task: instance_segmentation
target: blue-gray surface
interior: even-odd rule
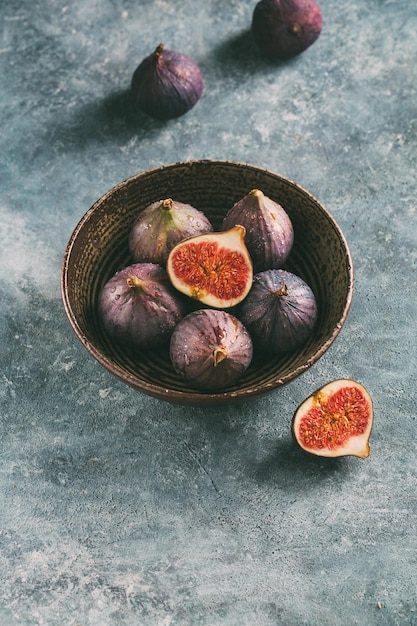
[[[1,123],[0,188],[1,397],[0,622],[2,626],[27,625],[261,626],[392,625],[417,624],[416,261],[417,4],[408,0],[321,1],[325,24],[319,40],[301,56],[279,65],[266,62],[256,52],[247,33],[254,3],[235,0],[71,0],[3,0],[1,7]],[[76,223],[97,198],[122,179],[155,166],[196,158],[230,159],[268,168],[294,180],[313,193],[332,212],[347,237],[355,264],[356,286],[351,313],[336,343],[312,369],[280,390],[238,407],[188,409],[160,402],[124,386],[87,354],[69,327],[60,298],[60,266],[65,246]],[[304,456],[291,441],[290,424],[294,408],[317,387],[336,377],[352,377],[363,383],[374,397],[375,419],[369,459],[320,460]],[[132,71],[162,40],[168,48],[189,54],[200,65],[206,83],[203,97],[194,109],[178,120],[160,124],[133,110],[128,94]]]

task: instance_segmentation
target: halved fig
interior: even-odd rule
[[[370,453],[369,440],[373,422],[373,404],[369,393],[360,383],[347,379],[339,379],[325,385],[305,400],[299,407],[294,415],[292,425],[292,432],[295,439],[302,449],[312,454],[324,457],[354,456],[365,459]]]
[[[186,295],[212,307],[221,309],[233,307],[244,299],[251,289],[253,277],[252,261],[244,241],[246,230],[243,225],[237,225],[227,231],[210,233],[189,238],[177,244],[169,254],[167,262],[167,272],[174,287]]]

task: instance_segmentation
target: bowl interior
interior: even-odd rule
[[[89,353],[113,374],[138,390],[158,398],[184,404],[225,403],[265,393],[290,381],[316,362],[334,341],[346,318],[351,302],[353,287],[353,269],[348,246],[340,229],[328,211],[310,194],[298,185],[276,174],[254,166],[224,161],[192,161],[169,165],[138,174],[114,187],[90,208],[76,227],[68,243],[64,257],[61,283],[64,306],[72,328]],[[315,331],[308,342],[294,353],[278,357],[256,356],[247,371],[235,386],[227,388],[218,393],[202,393],[187,385],[173,370],[166,350],[142,352],[133,356],[112,342],[102,328],[97,310],[98,296],[105,282],[118,270],[131,263],[127,244],[129,231],[138,213],[151,203],[169,197],[192,205],[205,212],[215,229],[219,228],[223,217],[232,205],[254,188],[258,188],[283,206],[292,220],[295,236],[294,246],[286,265],[287,269],[302,277],[312,288],[317,299],[319,315]]]

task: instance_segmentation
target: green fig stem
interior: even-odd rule
[[[174,201],[170,198],[164,199],[160,206],[160,208],[168,211],[172,210],[173,202]]]
[[[128,276],[126,280],[128,287],[133,289],[134,288],[138,289],[143,287],[143,280],[133,274],[132,274]]]
[[[249,195],[252,195],[259,199],[260,199],[264,197],[264,193],[259,189],[255,188],[256,189],[252,189],[249,193]]]
[[[221,348],[216,348],[213,352],[213,357],[214,367],[215,367],[221,362],[228,357],[227,352],[227,350],[223,347],[219,347]]]

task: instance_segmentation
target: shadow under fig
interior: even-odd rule
[[[112,143],[116,141],[125,142],[134,137],[148,139],[159,134],[166,124],[150,117],[141,112],[135,102],[130,89],[124,89],[112,93],[100,100],[95,100],[77,108],[71,117],[48,131],[50,143],[66,150],[78,150],[91,143]]]
[[[331,458],[325,458],[309,454],[302,450],[291,437],[278,441],[274,451],[265,459],[251,467],[255,480],[261,483],[277,483],[283,489],[288,488],[293,489],[310,488],[335,475],[344,475],[349,467],[347,457]]]
[[[224,73],[238,72],[242,76],[242,72],[246,72],[250,75],[257,71],[260,71],[266,68],[274,68],[278,69],[294,61],[294,59],[284,61],[271,59],[260,52],[253,39],[250,29],[241,32],[231,37],[214,48],[213,55],[215,63],[214,67],[221,67]],[[213,60],[211,59],[207,69],[213,68]]]

